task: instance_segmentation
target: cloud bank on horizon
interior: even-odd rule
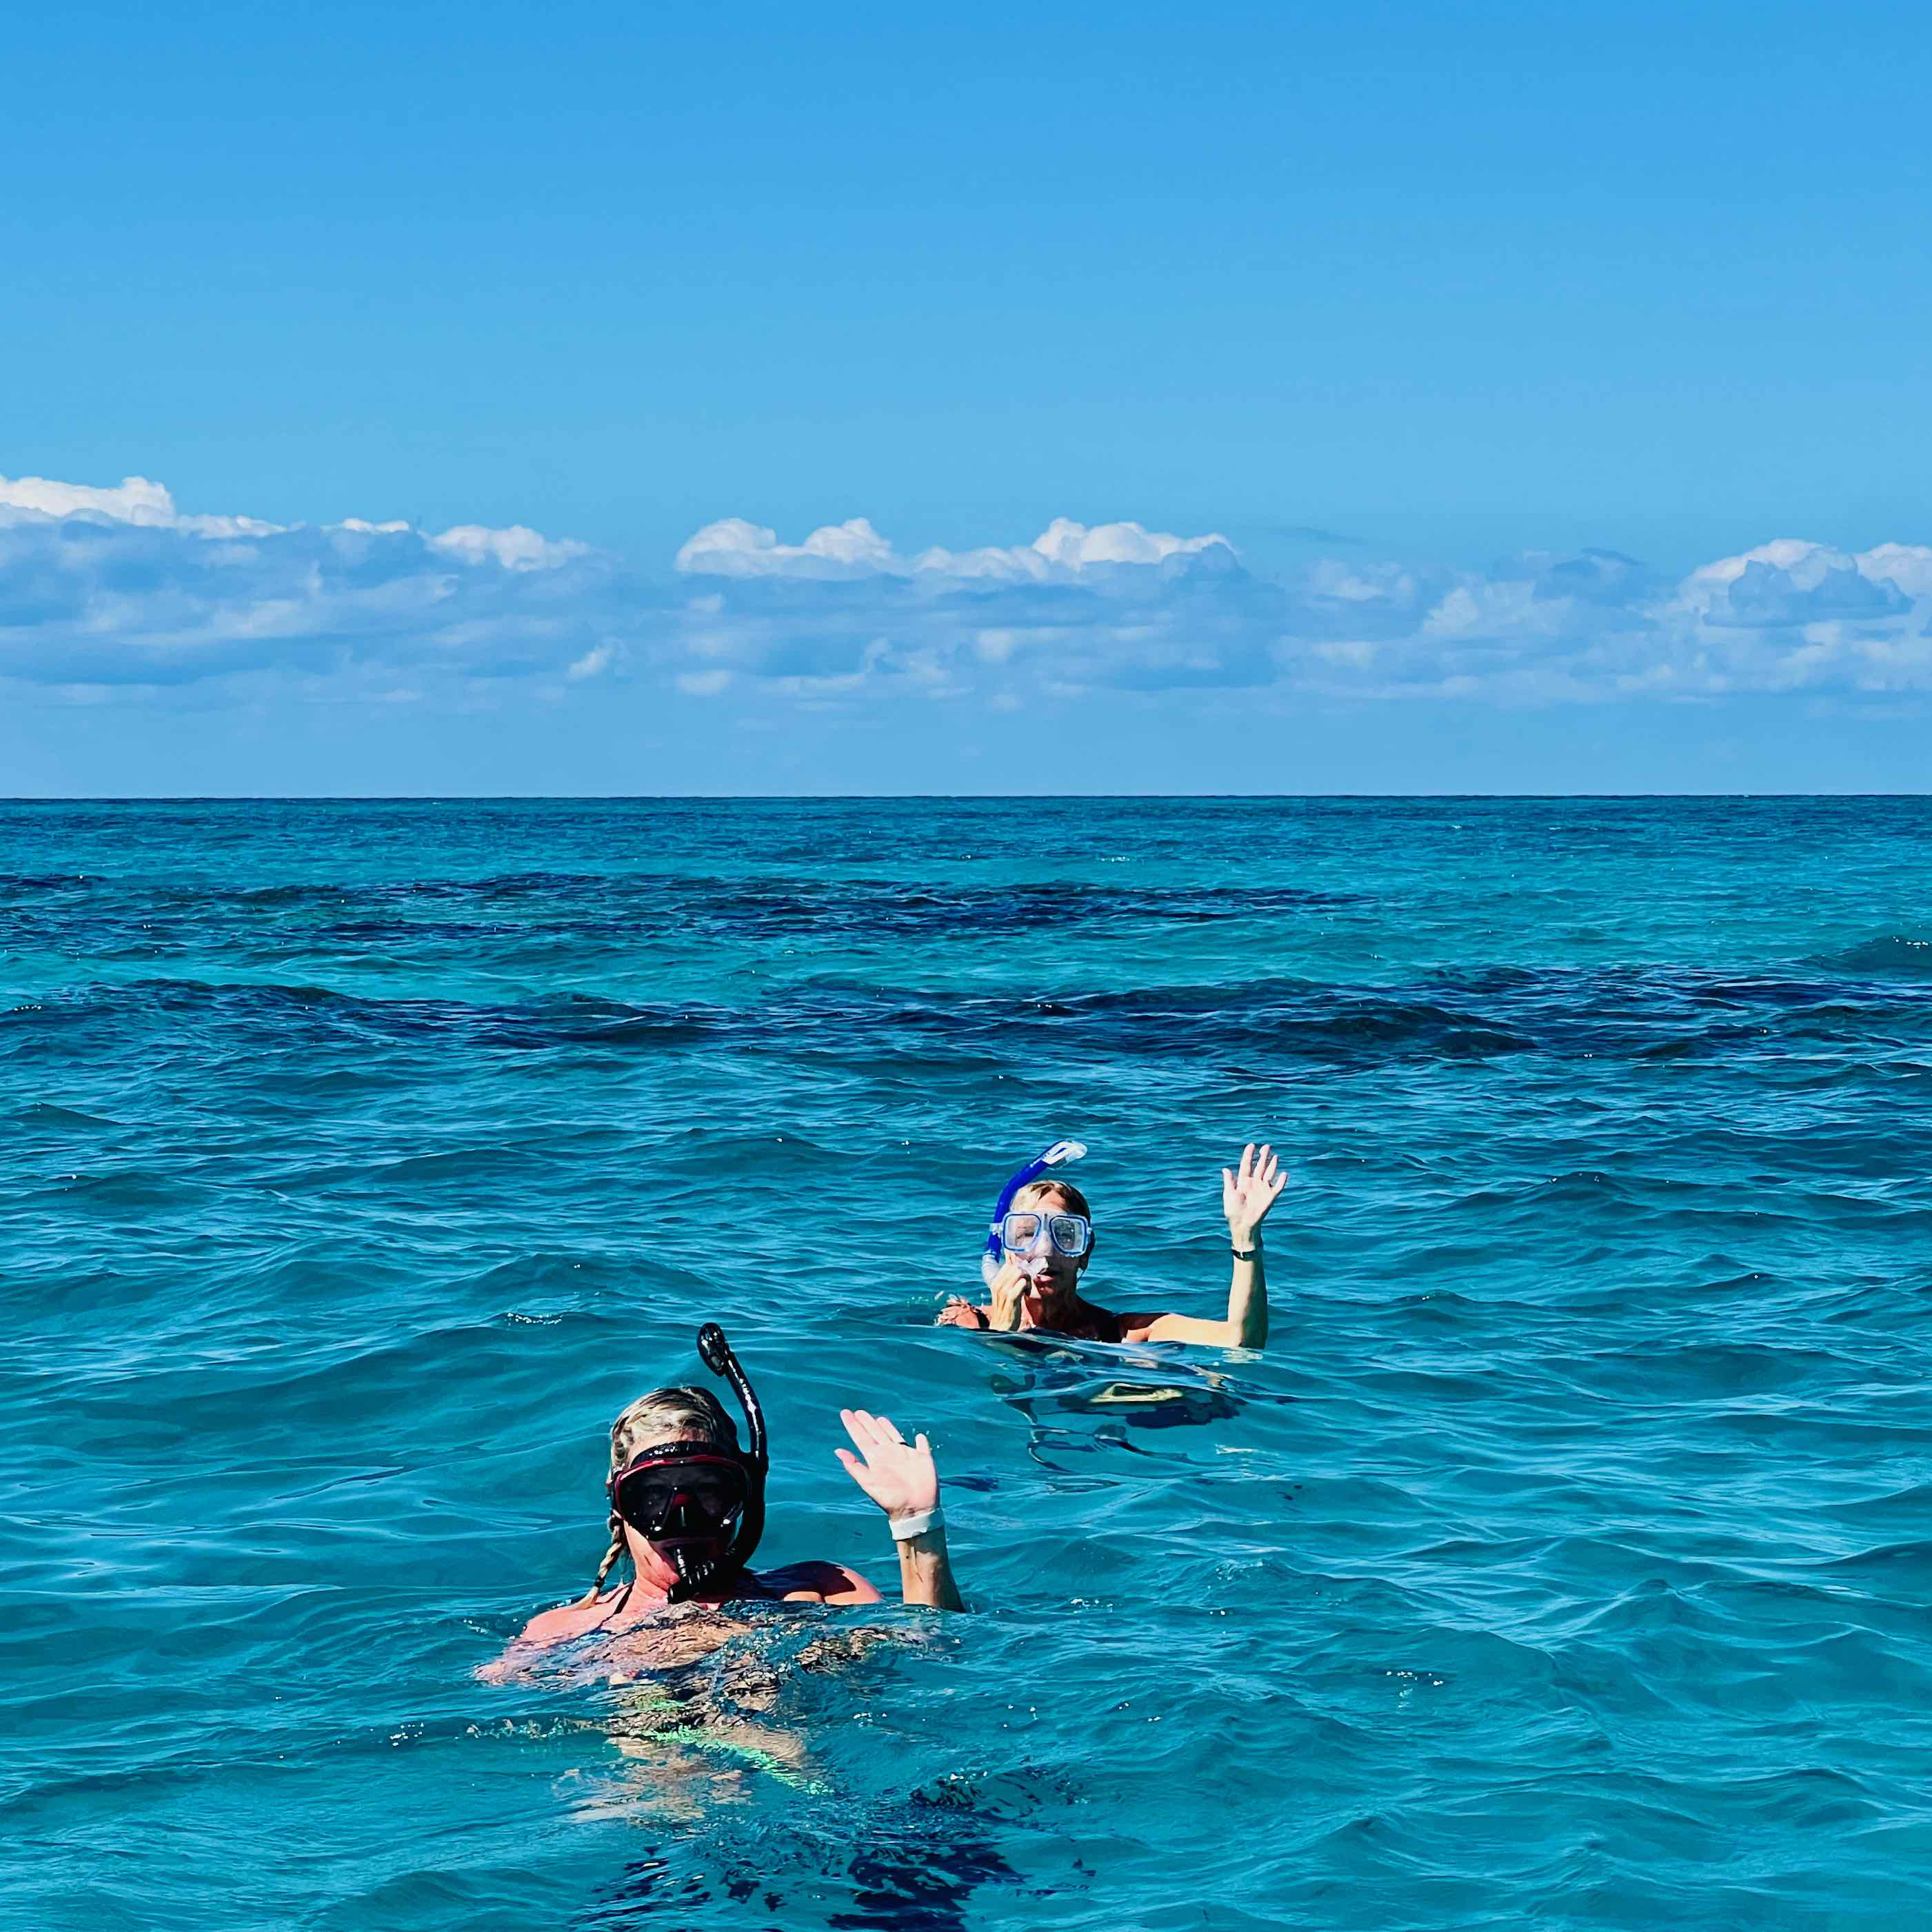
[[[1888,542],[1855,554],[1798,538],[1778,539],[1670,580],[1616,551],[1522,554],[1478,572],[1393,560],[1325,558],[1276,578],[1250,573],[1226,538],[1057,519],[1030,544],[903,553],[864,518],[816,530],[795,544],[741,518],[710,523],[683,544],[668,580],[652,580],[586,544],[523,528],[465,525],[433,533],[398,521],[281,525],[243,514],[183,514],[160,484],[132,477],[110,488],[0,476],[0,676],[70,697],[290,678],[352,695],[424,700],[536,683],[560,691],[604,678],[652,681],[699,698],[763,692],[798,702],[853,705],[896,694],[1017,703],[1024,689],[1160,692],[1222,689],[1384,700],[1448,697],[1518,706],[1775,692],[1884,697],[1932,691],[1932,547]]]

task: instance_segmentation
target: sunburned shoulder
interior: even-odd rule
[[[484,1682],[500,1683],[508,1681],[536,1652],[588,1633],[609,1616],[614,1600],[614,1593],[560,1605],[535,1616],[500,1656],[478,1669],[477,1676]]]
[[[741,1597],[832,1603],[868,1603],[881,1600],[880,1594],[861,1573],[827,1561],[807,1561],[758,1574],[749,1579],[757,1587],[741,1592]],[[620,1606],[625,1594],[621,1588],[552,1607],[532,1618],[512,1645],[507,1657],[565,1642],[603,1626]]]
[[[825,1561],[808,1561],[762,1574],[758,1580],[767,1592],[784,1600],[844,1604],[882,1601],[880,1592],[862,1574],[845,1566]]]
[[[544,1611],[533,1617],[514,1641],[519,1646],[539,1647],[563,1642],[588,1632],[608,1618],[617,1600],[618,1592],[606,1592],[590,1600],[577,1600]]]

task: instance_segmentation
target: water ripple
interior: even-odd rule
[[[1898,1928],[1931,1910],[1932,1426],[1922,1412],[1932,1231],[1932,807],[1914,800],[1532,801],[0,806],[0,1114],[9,1128],[0,1482],[12,1611],[0,1634],[0,1920],[40,1928],[974,1927]],[[769,1553],[892,1565],[829,1453],[842,1402],[884,1406],[938,1442],[973,1617],[770,1612],[662,1688],[678,1724],[581,1658],[514,1688],[471,1676],[532,1608],[581,1590],[602,1550],[602,1431],[640,1387],[695,1376],[694,1326],[727,1321],[766,1393],[778,1457]],[[1101,1298],[1210,1312],[1226,1286],[1218,1168],[1245,1138],[1271,1137],[1292,1170],[1268,1246],[1276,1321],[1264,1356],[1000,1342],[926,1325],[938,1297],[973,1281],[976,1224],[1012,1160],[1066,1132],[1088,1139]]]

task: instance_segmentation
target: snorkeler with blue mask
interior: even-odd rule
[[[1268,1312],[1262,1240],[1262,1226],[1286,1184],[1277,1159],[1267,1144],[1246,1145],[1236,1167],[1222,1170],[1222,1208],[1230,1234],[1233,1268],[1226,1319],[1208,1320],[1168,1312],[1114,1312],[1086,1300],[1080,1289],[1096,1244],[1092,1214],[1084,1193],[1050,1170],[1084,1156],[1085,1148],[1076,1141],[1058,1142],[1010,1180],[994,1210],[982,1265],[990,1295],[985,1305],[953,1296],[937,1318],[940,1324],[1010,1333],[1035,1331],[1114,1344],[1174,1341],[1214,1346],[1261,1348],[1268,1338]]]

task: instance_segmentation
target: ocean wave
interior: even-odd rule
[[[1820,964],[1832,970],[1858,976],[1874,974],[1918,980],[1932,979],[1932,938],[1897,934],[1874,938],[1820,959]]]
[[[1888,1932],[1932,1910],[1915,1835],[1931,1658],[1932,1426],[1924,1419],[1932,1016],[1912,934],[1932,930],[1920,862],[1932,803],[1214,802],[1204,805],[2,806],[0,1107],[14,1132],[1,1210],[9,1622],[0,1636],[0,1880],[22,1924],[593,1926],[1228,1924],[1818,1924]],[[474,1678],[535,1610],[581,1592],[604,1548],[610,1419],[644,1388],[701,1378],[694,1332],[724,1322],[766,1401],[776,1459],[765,1558],[831,1557],[892,1586],[892,1543],[831,1455],[855,1402],[931,1432],[971,1615],[772,1610],[652,1696],[592,1666],[506,1687]],[[1264,1353],[1025,1347],[929,1325],[940,1296],[976,1284],[988,1204],[1018,1160],[1076,1132],[1098,1234],[1086,1285],[1103,1306],[1222,1311],[1229,1281],[1220,1168],[1248,1139],[1273,1140],[1291,1174],[1265,1236],[1273,1326]]]

